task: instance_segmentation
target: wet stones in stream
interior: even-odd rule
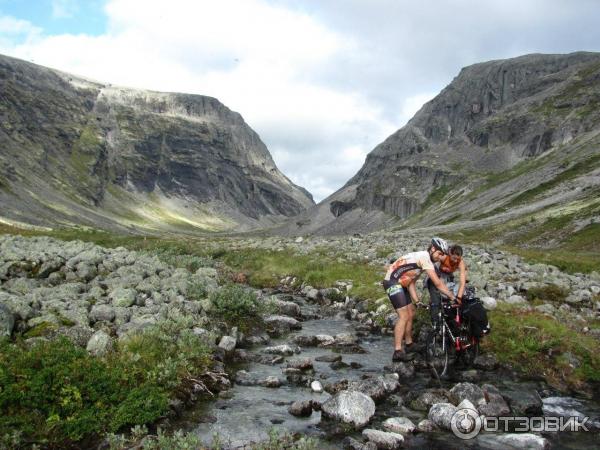
[[[352,425],[357,428],[361,428],[367,425],[375,413],[375,403],[371,397],[361,392],[349,390],[343,390],[334,395],[324,402],[321,407],[322,414],[322,418],[335,420]]]
[[[267,331],[270,336],[278,337],[287,333],[294,330],[300,330],[302,327],[301,323],[297,320],[295,318],[283,315],[269,315],[264,318],[264,321],[267,327]]]

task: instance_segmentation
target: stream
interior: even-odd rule
[[[260,380],[270,376],[279,378],[283,384],[277,388],[254,385],[242,385],[235,383],[230,390],[222,392],[215,400],[202,403],[188,411],[178,420],[177,427],[197,434],[206,445],[211,445],[215,434],[219,435],[219,441],[225,448],[238,448],[267,439],[269,431],[274,428],[281,432],[298,433],[316,438],[319,449],[343,449],[342,440],[348,435],[362,442],[361,432],[326,421],[321,422],[321,412],[315,411],[308,417],[296,417],[287,411],[292,401],[313,400],[323,403],[331,396],[327,392],[315,393],[308,387],[288,383],[282,369],[286,367],[285,361],[276,365],[257,362],[236,363],[235,369],[246,371]],[[514,398],[540,394],[544,402],[543,411],[546,416],[588,416],[595,429],[591,431],[542,433],[554,449],[588,449],[597,447],[600,440],[600,404],[596,401],[562,396],[542,381],[519,380],[513,372],[497,369],[492,371],[455,371],[450,380],[441,380],[441,387],[448,389],[462,381],[472,382],[480,386],[486,383],[495,385],[502,393],[510,391]],[[317,347],[302,347],[300,353],[285,358],[309,357],[312,361],[314,372],[308,371],[309,379],[322,381],[323,385],[345,379],[353,381],[389,373],[393,346],[393,337],[389,335],[359,333],[358,343],[365,353],[353,353]],[[266,347],[284,344],[292,345],[297,335],[336,335],[342,333],[356,334],[358,322],[345,319],[345,311],[311,304],[302,296],[293,296],[294,302],[300,305],[303,317],[311,317],[301,322],[302,329],[273,339],[267,344],[247,348],[254,354],[260,354]],[[410,409],[403,400],[411,391],[418,392],[428,388],[439,388],[440,384],[427,369],[416,370],[412,377],[401,377],[399,389],[376,405],[376,414],[366,427],[385,431],[381,422],[391,417],[408,417],[415,425],[427,417],[427,411]],[[448,431],[416,432],[406,437],[403,447],[436,449],[469,448],[500,448],[489,435],[498,433],[482,433],[472,440],[461,440]],[[325,355],[340,355],[348,367],[332,368],[331,363],[314,360]]]

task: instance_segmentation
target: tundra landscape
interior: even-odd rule
[[[463,68],[405,124],[369,152],[362,167],[339,189],[319,201],[280,171],[262,139],[239,114],[214,97],[120,87],[0,54],[0,448],[194,449],[199,448],[295,449],[458,448],[581,449],[597,445],[600,422],[600,53],[582,51],[565,54],[534,54],[476,63]],[[417,308],[412,333],[419,348],[401,361],[392,361],[397,314],[381,284],[389,265],[407,253],[427,250],[434,235],[463,247],[468,284],[488,315],[491,332],[477,340],[477,350],[468,361],[451,345],[447,371],[430,353],[429,340],[434,332],[429,309]],[[489,417],[587,418],[582,432],[515,429],[515,423],[500,431],[484,430],[467,440],[458,436],[454,416],[468,408],[479,425]],[[422,278],[416,288],[425,305],[431,300]]]

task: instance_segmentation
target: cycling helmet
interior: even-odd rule
[[[431,241],[431,245],[436,249],[443,252],[444,254],[448,254],[448,245],[446,241],[445,240],[438,237],[434,237]]]

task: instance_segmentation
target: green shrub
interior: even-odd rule
[[[241,285],[235,284],[229,284],[214,292],[210,295],[211,306],[210,315],[216,319],[224,321],[229,326],[236,326],[241,330],[247,330],[261,326],[261,317],[263,313],[270,312],[270,303],[259,301],[255,293]]]
[[[29,348],[21,343],[0,342],[0,447],[18,448],[21,442],[36,443],[44,446],[61,447],[108,432],[115,432],[127,426],[154,422],[168,410],[168,400],[186,377],[204,372],[211,365],[211,355],[207,343],[186,328],[192,323],[184,317],[162,322],[120,343],[116,351],[102,358],[95,358],[65,338],[35,343]]]
[[[534,288],[528,290],[526,295],[528,300],[534,302],[538,301],[545,302],[558,303],[562,303],[565,299],[568,293],[565,289],[558,286],[554,284],[550,284],[542,287],[538,287]]]

